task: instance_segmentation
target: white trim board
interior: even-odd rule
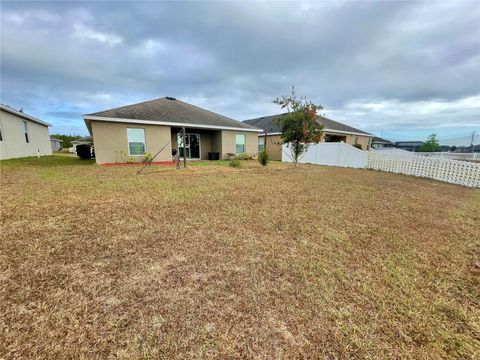
[[[259,133],[263,131],[260,129],[240,128],[224,126],[206,125],[185,123],[150,120],[127,119],[121,118],[105,117],[99,116],[85,115],[83,120],[114,122],[124,123],[141,124],[158,125],[163,126],[180,127],[201,129],[220,130],[228,130],[250,132],[255,132]]]

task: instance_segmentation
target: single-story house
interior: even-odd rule
[[[63,148],[63,140],[51,137],[50,140],[52,151],[53,152],[57,151],[61,151]]]
[[[72,147],[69,148],[69,152],[74,153],[76,153],[76,146],[82,144],[93,145],[93,140],[92,136],[87,136],[71,141]]]
[[[279,122],[283,116],[287,115],[287,113],[282,114],[262,117],[243,121],[264,131],[259,135],[259,151],[266,150],[271,160],[282,160],[282,149],[281,128]],[[364,151],[370,148],[373,135],[369,133],[329,119],[322,116],[318,116],[317,122],[324,126],[322,133],[322,142],[343,142],[352,145],[360,146]]]
[[[18,111],[6,105],[0,104],[0,159],[20,158],[22,157],[52,155],[52,151],[48,127],[52,125],[26,114],[21,110]]]
[[[388,140],[378,137],[373,137],[372,141],[371,146],[373,149],[389,148],[393,148],[394,147],[394,143]]]
[[[131,161],[141,161],[145,154],[154,155],[163,148],[154,161],[159,162],[172,160],[172,149],[178,149],[181,159],[185,153],[187,159],[194,160],[207,160],[210,152],[214,158],[216,154],[221,159],[226,159],[231,154],[245,153],[256,156],[258,152],[258,134],[261,130],[253,126],[195,106],[171,97],[161,98],[85,115],[84,120],[93,140],[97,163],[123,163]],[[184,127],[186,132],[185,146],[181,133]]]

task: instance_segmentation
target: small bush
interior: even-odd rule
[[[153,159],[153,155],[150,153],[145,153],[143,157],[142,158],[142,162],[145,163],[151,162]]]
[[[243,153],[236,155],[236,157],[235,158],[239,160],[251,160],[253,159],[253,155],[249,155],[248,153]]]
[[[363,148],[361,144],[353,144],[352,146],[361,150],[363,150]]]
[[[258,159],[259,163],[263,166],[266,166],[268,164],[268,160],[269,161],[267,152],[264,150],[265,151],[261,151],[258,155]]]
[[[92,155],[91,146],[87,144],[80,144],[76,146],[76,152],[79,158],[82,159],[91,159]]]
[[[241,166],[241,163],[239,159],[234,159],[229,162],[229,166],[237,168]]]

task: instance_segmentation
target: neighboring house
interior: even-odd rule
[[[0,159],[20,158],[22,157],[52,155],[48,128],[50,124],[0,103]]]
[[[400,142],[395,142],[395,147],[401,149],[409,151],[414,152],[418,151],[420,148],[424,143],[425,142],[419,141],[398,141]]]
[[[263,133],[259,134],[259,152],[265,148],[271,160],[282,160],[282,149],[281,130],[279,120],[288,113],[257,118],[243,121],[247,123],[263,130]],[[373,135],[363,131],[318,115],[317,123],[324,125],[322,132],[322,142],[343,142],[352,145],[360,145],[365,150],[369,149]]]
[[[375,149],[388,148],[392,148],[394,147],[394,143],[388,140],[378,137],[373,137],[371,145],[371,148]]]
[[[54,138],[50,138],[51,148],[52,148],[52,152],[61,151],[63,148],[63,140]]]
[[[69,152],[74,153],[76,153],[76,146],[82,144],[93,145],[93,140],[92,136],[84,136],[86,137],[82,137],[76,140],[71,141],[72,147],[69,148]]]
[[[159,162],[172,160],[172,150],[178,147],[180,158],[185,153],[187,159],[196,160],[207,160],[210,152],[213,158],[218,154],[219,158],[226,159],[231,154],[247,153],[253,155],[258,154],[258,134],[261,130],[255,127],[209,111],[170,97],[165,97],[157,99],[85,115],[84,120],[89,131],[93,137],[95,153],[97,163],[121,163],[131,161],[141,161],[142,157],[147,153],[153,156],[163,148],[154,161]],[[187,140],[184,147],[181,134],[182,128],[186,128]]]

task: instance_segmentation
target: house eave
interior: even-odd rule
[[[344,131],[331,129],[326,128],[321,130],[323,131],[321,132],[338,133],[340,134],[355,135],[369,137],[373,137],[373,135],[372,134],[355,132]]]
[[[356,132],[352,132],[342,131],[330,129],[326,128],[328,129],[322,129],[322,132],[333,133],[343,134],[350,135],[355,135],[367,137],[373,137],[373,135],[371,134],[360,133]],[[266,135],[263,131],[263,133],[259,134],[259,136],[266,136],[264,135],[270,136],[281,135],[281,132],[276,132],[266,133]]]
[[[26,119],[44,126],[51,127],[52,125],[48,123],[31,116],[24,113],[11,108],[2,104],[3,105],[0,105],[1,110]]]
[[[256,129],[235,127],[221,126],[210,125],[196,124],[173,122],[160,121],[152,120],[128,119],[124,118],[104,117],[100,116],[88,115],[84,115],[84,121],[98,121],[113,122],[124,123],[143,124],[148,125],[171,126],[176,127],[195,128],[200,129],[223,130],[229,130],[249,132],[262,132],[262,129]]]

